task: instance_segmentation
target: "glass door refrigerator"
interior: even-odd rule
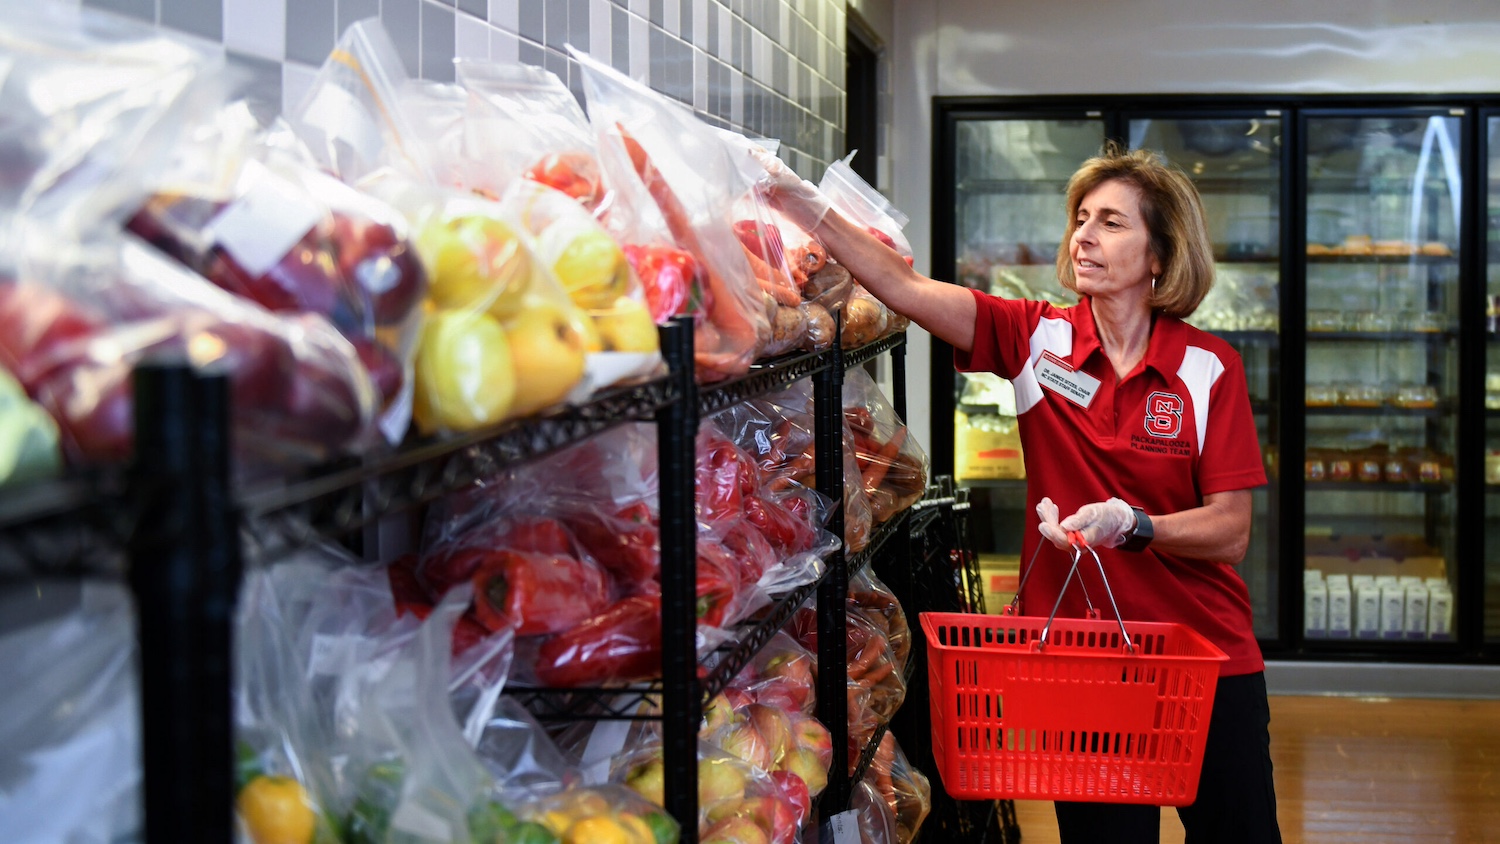
[[[1124,126],[1130,147],[1156,150],[1193,180],[1202,200],[1215,253],[1215,286],[1187,322],[1226,340],[1241,354],[1270,483],[1255,490],[1251,542],[1238,571],[1248,586],[1258,639],[1277,639],[1281,615],[1279,570],[1280,500],[1274,478],[1280,446],[1280,302],[1282,250],[1286,220],[1282,212],[1287,170],[1282,142],[1283,116],[1279,109],[1234,113],[1126,113]]]
[[[1482,159],[1485,227],[1480,261],[1485,282],[1483,288],[1484,336],[1483,407],[1474,414],[1483,417],[1483,511],[1484,517],[1482,575],[1474,578],[1475,587],[1484,598],[1480,636],[1492,652],[1500,643],[1500,111],[1486,110],[1480,121],[1485,153]]]
[[[1384,652],[1454,649],[1457,586],[1464,576],[1459,529],[1460,487],[1468,468],[1460,462],[1460,337],[1465,116],[1462,109],[1308,109],[1300,112],[1303,324],[1303,464],[1301,494],[1303,550],[1301,632],[1309,652],[1349,650]]]
[[[1281,211],[1286,171],[1281,143],[1282,118],[1276,110],[1169,112],[1084,108],[1005,112],[957,107],[946,111],[939,125],[952,175],[941,174],[935,184],[935,231],[952,233],[934,243],[935,267],[952,266],[957,283],[999,295],[1074,304],[1077,297],[1057,284],[1055,264],[1066,221],[1066,181],[1084,160],[1099,153],[1107,138],[1156,150],[1194,179],[1202,195],[1215,248],[1217,285],[1190,322],[1229,340],[1243,356],[1264,453],[1273,462],[1278,451],[1280,271],[1285,222]],[[990,610],[1008,602],[1014,589],[1024,525],[1025,480],[1011,385],[994,375],[954,373],[951,348],[934,339],[932,357],[934,462],[936,472],[950,471],[969,490]],[[1275,639],[1280,618],[1277,501],[1274,484],[1256,491],[1253,543],[1241,570],[1251,593],[1258,635]]]

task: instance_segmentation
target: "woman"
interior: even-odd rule
[[[1241,359],[1227,343],[1184,323],[1212,286],[1214,265],[1200,198],[1190,180],[1149,152],[1107,150],[1076,171],[1067,188],[1068,227],[1057,256],[1058,279],[1081,300],[1067,309],[1032,300],[1006,300],[921,276],[893,251],[829,209],[827,198],[772,157],[764,155],[771,198],[791,219],[816,232],[833,256],[882,301],[954,347],[959,370],[993,372],[1013,381],[1027,473],[1029,517],[1022,558],[1029,561],[1043,538],[1066,552],[1073,530],[1098,551],[1124,619],[1186,623],[1230,656],[1221,669],[1196,803],[1178,810],[1190,842],[1279,842],[1270,754],[1264,664],[1253,631],[1248,590],[1235,569],[1249,543],[1253,488],[1266,482]],[[1158,807],[1057,802],[1056,811],[1063,842],[1158,841],[1160,813]],[[1050,612],[1069,566],[1048,564],[1043,551],[1020,596],[1030,615]],[[1082,591],[1073,585],[1062,600],[1060,615],[1082,617],[1086,611]],[[1098,572],[1079,567],[1090,593],[1103,594]]]

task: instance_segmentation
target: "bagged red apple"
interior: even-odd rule
[[[411,402],[411,358],[420,324],[420,306],[428,279],[410,241],[405,220],[389,206],[314,169],[295,138],[283,128],[262,129],[243,103],[233,103],[194,133],[194,143],[181,149],[171,169],[152,175],[152,194],[127,221],[128,229],[222,288],[277,313],[312,313],[328,319],[354,346],[381,395],[380,427],[389,443],[399,443],[409,423]]]
[[[278,315],[220,289],[134,238],[107,235],[89,243],[31,240],[16,281],[0,285],[0,360],[59,424],[65,453],[73,464],[122,460],[130,454],[133,426],[130,368],[149,354],[179,357],[194,365],[224,369],[230,377],[236,450],[241,471],[253,473],[366,448],[375,434],[376,392],[353,347],[322,316]]]

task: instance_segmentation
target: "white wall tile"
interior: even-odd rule
[[[223,0],[222,12],[224,45],[230,49],[277,61],[285,59],[285,28],[286,0],[267,2],[263,0]]]
[[[512,32],[492,28],[490,40],[490,59],[495,62],[502,63],[515,63],[519,61],[519,37]]]
[[[719,43],[719,58],[728,64],[732,58],[733,42],[732,38],[733,32],[733,17],[727,6],[721,6],[711,13],[719,15],[718,33]]]
[[[669,33],[675,35],[681,35],[681,11],[680,0],[664,0],[663,28]]]
[[[650,73],[650,58],[649,54],[650,26],[647,19],[633,16],[630,19],[630,51],[629,62],[631,78],[644,83],[648,82]]]
[[[536,0],[489,0],[489,21],[492,25],[509,31],[513,33],[518,29],[519,2],[536,2]]]
[[[456,16],[456,24],[454,49],[456,58],[489,59],[491,50],[490,40],[491,30],[485,23],[469,16],[460,14]]]
[[[634,14],[642,18],[649,18],[650,10],[650,0],[629,0],[629,11]]]
[[[294,62],[288,61],[282,64],[282,109],[284,114],[292,111],[297,107],[315,80],[318,68]]]
[[[708,21],[709,7],[708,0],[693,0],[693,31],[691,35],[692,43],[704,49],[708,49]]]
[[[612,61],[612,31],[611,27],[613,3],[609,0],[590,0],[589,41],[587,48],[589,53],[601,62],[609,65]]]

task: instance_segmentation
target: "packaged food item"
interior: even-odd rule
[[[1352,636],[1353,624],[1352,593],[1346,581],[1342,582],[1329,580],[1327,591],[1328,623],[1326,635],[1330,638],[1348,638]]]
[[[1427,639],[1429,634],[1429,617],[1428,604],[1430,596],[1427,586],[1422,583],[1410,583],[1405,588],[1405,633],[1407,639]]]
[[[1450,640],[1452,636],[1452,595],[1446,584],[1430,588],[1428,599],[1428,638],[1436,640]]]
[[[1314,581],[1304,581],[1304,633],[1309,638],[1326,638],[1328,629],[1328,591],[1325,583],[1321,579]]]
[[[1405,636],[1405,589],[1397,582],[1385,582],[1380,585],[1381,603],[1381,639],[1399,639]]]
[[[1380,587],[1375,584],[1372,578],[1355,584],[1353,589],[1355,600],[1355,613],[1356,637],[1362,639],[1377,639],[1380,634],[1380,612],[1381,604]]]

